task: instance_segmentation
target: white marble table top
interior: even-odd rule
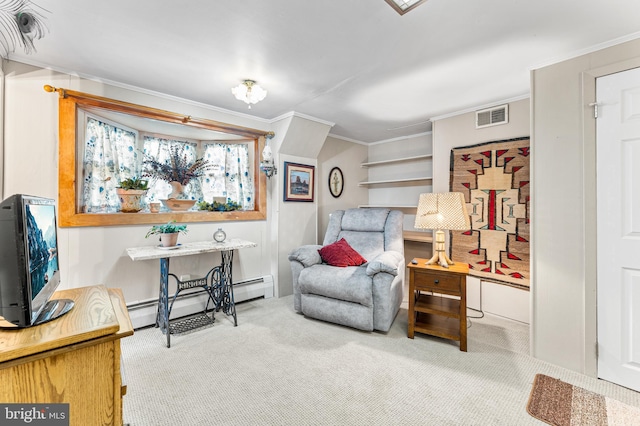
[[[250,241],[239,239],[230,239],[220,243],[216,242],[212,240],[208,241],[195,242],[180,244],[178,248],[172,249],[162,249],[157,246],[148,246],[131,248],[127,248],[126,252],[133,261],[165,258],[192,255],[196,254],[213,252],[234,250],[243,248],[256,247],[256,243]]]

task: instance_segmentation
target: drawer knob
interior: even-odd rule
[[[437,279],[435,279],[434,282],[434,284],[439,284],[439,280]]]

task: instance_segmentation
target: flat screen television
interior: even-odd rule
[[[0,328],[22,328],[37,325],[54,319],[68,312],[73,306],[73,301],[66,299],[50,299],[60,282],[56,213],[55,201],[48,198],[19,194],[15,194],[0,202]]]

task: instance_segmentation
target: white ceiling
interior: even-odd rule
[[[45,20],[50,31],[43,39],[34,41],[37,51],[27,56],[19,47],[9,59],[151,90],[270,120],[292,111],[334,123],[331,135],[368,143],[429,131],[429,118],[525,96],[529,93],[529,70],[624,40],[640,37],[640,0],[430,0],[401,17],[383,0],[121,0],[99,1],[75,0],[32,0],[47,11]],[[231,95],[230,88],[245,79],[254,79],[268,91],[267,98],[250,109]]]

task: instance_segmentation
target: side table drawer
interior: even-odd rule
[[[456,294],[460,294],[460,279],[458,276],[447,274],[442,274],[430,272],[431,273],[415,273],[415,286],[416,290],[426,289],[427,288],[435,292],[439,289],[443,291],[452,292]]]

